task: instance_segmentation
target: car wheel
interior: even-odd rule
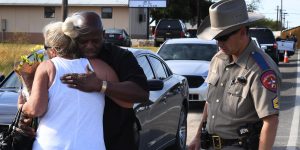
[[[180,116],[179,123],[177,131],[175,144],[173,145],[169,148],[167,149],[174,150],[185,150],[186,148],[187,131],[187,111],[185,107],[183,105],[180,113]]]
[[[283,61],[284,59],[284,55],[281,53],[279,53],[279,61]]]
[[[130,40],[129,43],[128,47],[131,47],[132,46],[132,42]]]
[[[160,43],[155,41],[154,40],[154,45],[155,47],[159,47],[160,45]]]

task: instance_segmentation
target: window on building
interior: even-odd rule
[[[55,7],[44,7],[44,18],[55,18]]]
[[[112,8],[110,7],[104,7],[103,9],[102,7],[102,12],[101,17],[104,19],[111,19],[112,17]]]

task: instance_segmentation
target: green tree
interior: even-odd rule
[[[187,1],[179,0],[168,0],[167,7],[165,8],[154,8],[150,9],[150,15],[152,19],[150,22],[151,23],[154,21],[158,22],[160,19],[165,18],[172,18],[181,19],[186,22],[189,21],[191,21],[195,23],[196,20],[197,22],[198,10],[197,12],[198,5],[199,7],[199,14],[201,19],[206,18],[204,17],[208,15],[208,10],[209,6],[214,2],[203,0],[185,0]]]
[[[151,23],[154,21],[158,22],[160,19],[164,18],[168,18],[181,19],[185,21],[189,20],[192,15],[191,13],[191,9],[189,6],[190,0],[185,1],[181,0],[169,0],[166,8],[154,8],[150,9],[150,13],[152,20],[149,22]]]
[[[269,28],[274,31],[278,30],[277,29],[277,25],[276,21],[273,21],[275,20],[265,18],[265,19],[260,20],[251,25],[251,27],[265,27]]]
[[[250,1],[248,0],[246,4],[247,5],[247,9],[249,12],[253,12],[258,9],[258,5],[260,4],[260,0],[252,0]]]

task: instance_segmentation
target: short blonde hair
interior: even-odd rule
[[[65,28],[66,24],[62,22],[54,22],[50,23],[44,27],[43,32],[45,43],[46,46],[51,47],[56,49],[58,55],[61,56],[71,55],[75,54],[76,46],[73,35],[72,37],[71,34],[71,30],[67,31],[63,30]]]

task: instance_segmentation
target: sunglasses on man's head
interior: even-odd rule
[[[215,40],[223,42],[228,40],[230,36],[231,36],[238,32],[240,29],[236,30],[225,35],[218,37],[215,38]]]
[[[50,48],[53,48],[45,45],[44,44],[44,49],[46,50]]]

